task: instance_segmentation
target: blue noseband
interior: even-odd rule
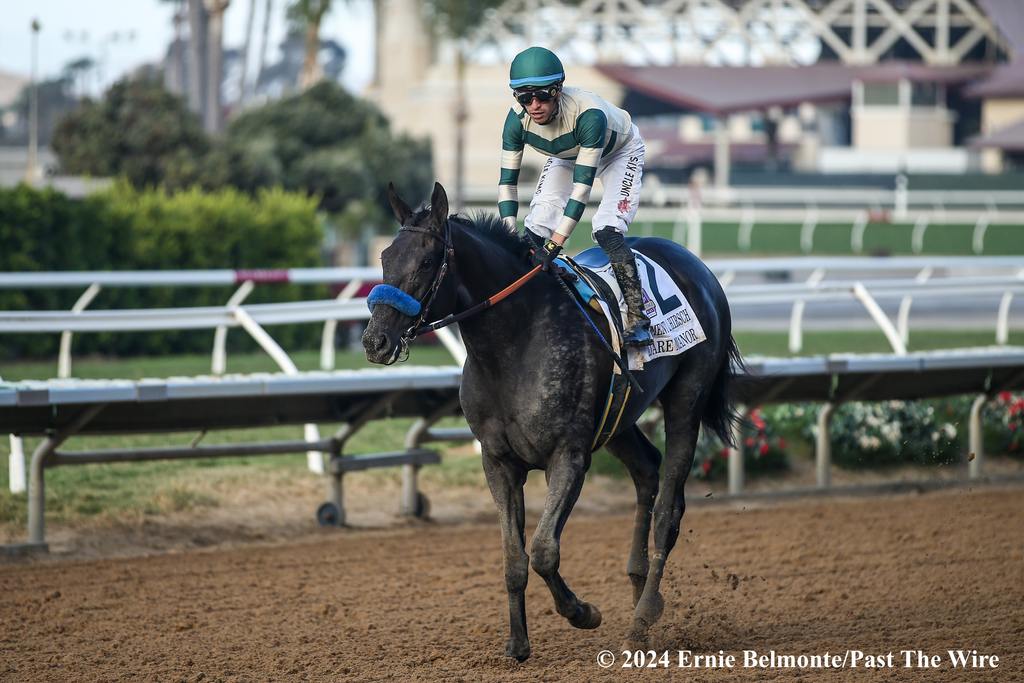
[[[406,316],[413,317],[419,315],[421,308],[420,302],[402,290],[388,284],[381,284],[374,287],[370,292],[367,298],[367,304],[372,313],[374,306],[380,304],[390,306]]]

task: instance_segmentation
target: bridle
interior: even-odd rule
[[[425,234],[441,241],[444,248],[444,253],[441,264],[429,289],[422,299],[418,301],[420,310],[418,315],[412,323],[399,338],[400,352],[396,355],[396,359],[404,360],[408,358],[409,350],[409,344],[420,334],[428,330],[429,326],[423,326],[428,311],[439,291],[442,283],[448,271],[450,259],[454,258],[454,247],[451,237],[451,228],[449,219],[444,221],[444,233],[439,235],[436,231],[415,226],[402,226],[398,232],[412,232]]]
[[[499,292],[459,313],[454,313],[434,322],[424,324],[427,313],[438,293],[445,277],[449,270],[449,262],[454,256],[454,246],[451,236],[451,222],[448,218],[444,223],[443,233],[415,226],[402,226],[398,232],[413,232],[425,234],[441,241],[444,247],[444,254],[442,262],[427,293],[421,299],[417,300],[401,290],[391,285],[381,284],[372,289],[366,301],[371,310],[378,303],[392,306],[401,313],[408,315],[403,309],[386,300],[375,301],[375,293],[379,292],[381,299],[389,292],[393,292],[412,301],[418,310],[411,315],[413,321],[400,337],[396,351],[388,365],[400,360],[407,360],[409,353],[409,345],[418,335],[431,331],[435,331],[465,319],[499,302],[517,290],[541,270],[541,266],[536,266]]]

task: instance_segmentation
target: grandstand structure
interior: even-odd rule
[[[418,0],[388,0],[378,5],[376,75],[368,93],[402,131],[432,137],[437,176],[447,185],[457,185],[457,149],[464,150],[464,185],[470,195],[485,191],[496,174],[499,127],[510,104],[506,81],[507,63],[517,51],[530,44],[544,44],[562,55],[571,84],[597,91],[631,111],[648,143],[647,171],[669,182],[687,182],[695,169],[712,169],[717,185],[724,188],[735,174],[753,170],[848,174],[945,173],[997,173],[1022,167],[1024,148],[1024,70],[1019,57],[1024,40],[1024,9],[1014,0],[590,0],[510,0],[489,14],[472,38],[458,43],[430,38]],[[451,126],[438,126],[424,111],[451,117]],[[542,159],[527,156],[535,172]],[[465,64],[461,81],[455,65]]]

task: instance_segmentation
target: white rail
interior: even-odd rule
[[[236,270],[229,269],[168,271],[160,270],[125,271],[42,271],[38,272],[0,273],[0,288],[79,288],[97,284],[106,288],[130,287],[189,286],[230,286],[248,282],[259,284],[317,284],[380,279],[381,268],[364,267],[354,268],[333,268],[266,269]]]

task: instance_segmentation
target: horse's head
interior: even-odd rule
[[[382,253],[383,283],[372,290],[368,298],[371,316],[362,338],[367,359],[372,363],[392,364],[403,354],[417,327],[423,323],[451,265],[451,236],[448,221],[448,200],[443,187],[435,182],[429,209],[413,212],[399,196],[391,184],[388,189],[388,199],[395,216],[401,226],[394,240]]]

